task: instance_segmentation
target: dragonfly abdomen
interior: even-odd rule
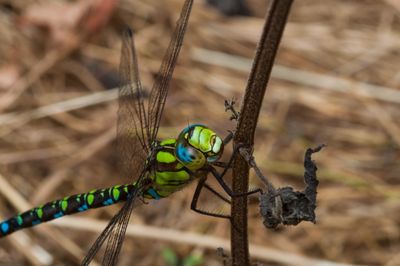
[[[115,186],[110,188],[93,190],[87,193],[79,194],[63,198],[63,199],[53,201],[27,211],[11,218],[0,223],[0,237],[10,234],[18,230],[36,225],[41,223],[59,218],[63,216],[85,211],[89,209],[97,208],[114,204],[126,200],[129,194],[132,193],[135,188],[134,184],[123,185]]]

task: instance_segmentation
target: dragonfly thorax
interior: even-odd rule
[[[196,170],[202,168],[205,164],[214,162],[218,160],[221,156],[223,152],[223,142],[221,138],[213,131],[207,127],[203,125],[199,124],[194,124],[185,128],[180,134],[177,139],[175,150],[175,155],[181,163],[187,167],[192,170]]]

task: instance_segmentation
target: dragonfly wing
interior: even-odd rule
[[[102,265],[116,265],[118,258],[124,239],[126,231],[127,226],[129,222],[131,214],[135,206],[136,201],[139,196],[140,198],[141,188],[141,182],[144,178],[145,174],[145,171],[143,171],[137,182],[137,186],[135,190],[133,190],[129,197],[117,214],[112,218],[107,226],[99,236],[88,252],[81,265],[88,265],[93,259],[106,240],[108,239],[107,245],[103,259]]]
[[[139,75],[137,58],[135,50],[133,34],[131,30],[127,29],[123,34],[121,55],[120,72],[119,103],[117,133],[117,143],[119,158],[120,169],[124,177],[131,177],[139,172],[143,169],[146,158],[150,150],[149,139],[150,134],[147,117],[144,105],[144,92],[140,80]]]
[[[118,258],[125,236],[126,231],[130,218],[133,209],[135,205],[135,201],[138,195],[132,195],[132,196],[126,203],[126,204],[120,212],[118,216],[118,221],[116,222],[108,241],[102,265],[116,265]]]
[[[150,132],[150,141],[156,138],[166,99],[172,74],[175,67],[180,50],[182,45],[185,32],[187,27],[188,21],[193,3],[193,0],[186,0],[183,7],[167,51],[163,59],[161,66],[151,91],[148,109],[148,117]]]
[[[121,164],[121,168],[125,177],[133,177],[134,173],[142,172],[136,184],[139,189],[135,189],[118,213],[114,216],[105,229],[98,238],[83,261],[81,265],[88,265],[93,259],[105,241],[108,239],[105,254],[103,258],[103,265],[115,265],[122,246],[130,216],[135,204],[137,198],[141,192],[142,188],[141,183],[144,179],[148,168],[144,168],[147,155],[151,153],[151,146],[156,138],[171,78],[183,40],[193,2],[193,0],[186,0],[172,38],[160,69],[155,83],[151,91],[148,108],[148,113],[145,112],[144,97],[144,93],[139,79],[138,66],[135,50],[132,31],[124,31],[120,67],[121,82],[119,93],[119,103],[117,137],[117,143]]]
[[[147,155],[150,151],[149,140],[150,133],[144,105],[144,92],[141,85],[139,76],[137,59],[135,49],[133,35],[132,31],[128,29],[123,34],[120,69],[119,106],[118,114],[117,135],[117,144],[121,174],[126,177],[136,178],[137,173],[140,173],[136,182],[136,188],[130,193],[129,197],[117,214],[112,218],[107,226],[97,239],[82,262],[82,265],[88,265],[93,259],[106,240],[108,240],[106,250],[103,259],[103,265],[115,265],[122,245],[126,230],[127,225],[137,197],[140,196],[141,188],[141,183],[145,176],[145,163]]]

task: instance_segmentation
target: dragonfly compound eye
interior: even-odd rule
[[[203,153],[186,142],[186,146],[185,144],[185,140],[181,140],[180,142],[179,139],[175,147],[175,154],[179,161],[187,167],[192,170],[195,170],[199,169],[205,165],[206,159]]]
[[[201,163],[205,163],[206,161],[210,163],[217,161],[221,157],[223,150],[223,142],[221,138],[213,131],[207,127],[203,125],[199,124],[193,124],[184,129],[179,136],[177,140],[176,151],[175,150],[176,155],[182,163],[190,163],[198,165]]]

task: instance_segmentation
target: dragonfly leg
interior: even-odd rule
[[[232,167],[233,162],[235,153],[237,152],[235,151],[227,163],[225,162],[220,162],[218,161],[212,164],[212,165],[223,168],[223,172],[220,174],[221,178],[225,175],[228,170]]]
[[[250,148],[243,144],[239,144],[235,146],[233,153],[228,163],[215,164],[217,166],[227,165],[223,172],[224,173],[220,174],[221,178],[225,175],[226,171],[232,166],[234,156],[238,153],[242,156],[243,159],[247,162],[248,166],[254,170],[257,176],[267,187],[269,192],[273,194],[277,193],[276,192],[271,182],[269,182],[268,178],[263,175],[256,162]],[[258,190],[253,190],[256,191]]]
[[[219,167],[224,169],[229,168],[230,168],[230,167],[229,163],[225,162],[218,161],[211,164],[214,166]]]
[[[224,176],[226,173],[232,166],[234,158],[234,156],[237,152],[237,149],[235,149],[235,150],[230,158],[228,162],[224,162],[218,161],[211,164],[214,166],[220,167],[224,169],[221,175]]]
[[[231,201],[222,195],[213,188],[206,183],[204,183],[204,187],[206,188],[215,195],[219,198],[227,203],[231,204]]]
[[[221,162],[217,162],[212,165],[214,165],[220,167],[224,168],[223,169],[222,173],[219,173],[215,168],[211,167],[210,171],[214,176],[228,195],[232,197],[237,197],[254,194],[255,193],[262,193],[262,191],[260,188],[243,193],[239,194],[234,194],[233,192],[225,182],[223,179],[226,173],[232,166],[235,155],[243,145],[237,145],[239,146],[235,147],[234,151],[228,162],[229,163]],[[250,163],[249,166],[251,167]]]
[[[251,195],[257,193],[262,193],[262,189],[258,188],[254,190],[243,193],[235,194],[231,189],[225,182],[223,179],[223,175],[226,171],[225,170],[222,174],[218,173],[218,171],[214,168],[212,167],[210,168],[211,172],[218,182],[222,187],[227,194],[231,197],[238,197]]]
[[[240,144],[235,147],[234,148],[233,154],[231,156],[228,162],[219,162],[219,161],[212,164],[212,165],[223,168],[224,169],[222,173],[220,175],[222,179],[223,177],[230,168],[232,168],[232,166],[235,156],[238,152],[241,153],[240,150],[241,149],[245,146],[241,144]],[[251,168],[252,166],[252,165],[250,161],[246,158],[244,158],[249,165]],[[254,157],[253,160],[254,162]],[[254,163],[255,165],[255,162]]]
[[[201,192],[204,186],[220,198],[230,203],[230,201],[225,198],[213,189],[206,184],[206,177],[200,179],[198,183],[194,194],[192,200],[191,204],[191,208],[192,210],[201,214],[214,217],[223,218],[231,220],[231,216],[230,215],[218,214],[203,210],[197,208],[197,203]]]
[[[228,130],[229,134],[228,132],[228,135],[224,138],[223,143],[225,146],[231,142],[233,138],[235,133],[233,132],[235,131],[232,131]]]

